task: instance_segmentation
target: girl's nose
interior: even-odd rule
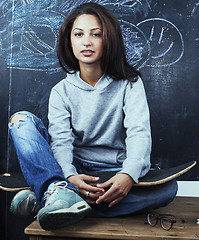
[[[91,44],[90,38],[85,36],[84,40],[83,41],[83,45],[87,47],[92,45]]]
[[[92,45],[89,43],[84,43],[83,45],[87,47]]]

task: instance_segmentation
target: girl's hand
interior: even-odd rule
[[[119,173],[117,174],[104,183],[100,184],[97,184],[97,187],[102,187],[100,188],[104,189],[108,187],[110,188],[101,196],[97,199],[96,204],[98,204],[104,201],[105,202],[109,202],[109,207],[111,207],[118,203],[120,201],[127,195],[134,183],[133,179],[127,174],[121,173]]]
[[[79,191],[84,199],[90,204],[96,204],[96,199],[100,198],[98,197],[102,195],[103,195],[105,191],[103,188],[104,187],[96,187],[86,183],[85,181],[95,182],[99,180],[99,177],[95,177],[83,174],[79,174],[77,175],[73,175],[67,178],[74,186],[78,187]],[[88,193],[88,197],[87,195]]]

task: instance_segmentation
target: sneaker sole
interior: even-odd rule
[[[45,212],[38,217],[38,221],[39,221],[41,227],[45,230],[52,230],[65,227],[79,221],[83,218],[90,212],[91,208],[84,200],[73,205],[69,208],[58,210],[57,210],[50,212],[47,213]]]

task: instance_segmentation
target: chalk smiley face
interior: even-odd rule
[[[142,67],[163,67],[172,65],[178,62],[182,57],[184,53],[184,43],[181,32],[179,30],[175,25],[167,20],[158,18],[154,18],[150,19],[147,19],[135,25],[131,23],[121,20],[119,21],[122,29],[124,41],[126,49],[127,57],[129,63],[139,69]]]
[[[145,66],[154,67],[161,67],[173,65],[181,59],[184,53],[184,43],[181,32],[179,30],[174,24],[167,20],[159,18],[150,18],[152,19],[147,19],[137,24],[137,25],[141,31],[142,30],[145,34],[150,43],[150,50],[151,52],[150,57],[146,63]]]

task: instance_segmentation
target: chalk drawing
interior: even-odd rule
[[[7,116],[9,121],[11,114],[11,97],[12,81],[12,71],[10,68],[9,75],[9,83],[8,100],[8,114]],[[14,34],[13,27],[14,20],[14,16],[12,13],[11,24],[11,33],[10,40],[11,44],[9,45],[11,45],[10,52],[10,66],[11,64],[13,53],[13,32]],[[10,142],[8,137],[7,140],[7,154],[6,169],[7,173],[9,169],[10,156],[9,152],[9,148]],[[14,0],[12,2],[12,4],[11,9],[13,13],[14,10]]]
[[[57,58],[56,53],[56,41],[58,33],[60,26],[64,19],[64,15],[60,13],[54,11],[48,10],[41,10],[40,12],[31,10],[29,17],[24,17],[24,15],[20,15],[18,11],[15,10],[14,14],[17,18],[14,23],[14,38],[13,55],[9,67],[15,69],[27,70],[44,71],[56,71],[60,69]],[[34,1],[29,1],[29,5],[34,3]]]
[[[45,1],[39,0],[27,0],[19,1],[3,0],[0,4],[0,10],[3,14],[4,19],[7,19],[8,28],[4,29],[0,29],[0,46],[3,47],[2,40],[10,42],[10,33],[12,37],[12,43],[7,47],[7,51],[13,54],[8,54],[7,61],[8,68],[36,71],[57,71],[61,70],[56,55],[56,40],[60,26],[68,12],[78,5],[90,1],[84,0],[72,0],[68,1],[60,0]],[[137,13],[143,13],[142,16],[146,16],[151,10],[151,0],[136,0],[132,1],[124,0],[120,1],[96,0],[95,2],[99,3],[113,10],[121,25],[127,54],[127,58],[130,63],[137,68],[150,67],[163,67],[172,65],[176,63],[182,58],[184,51],[184,44],[182,35],[178,28],[171,22],[162,18],[154,18],[146,19],[135,25],[133,22]],[[128,21],[123,20],[124,12],[128,17]],[[7,29],[14,31],[11,34]],[[194,12],[198,5],[195,5]]]
[[[30,4],[34,2],[36,0],[23,0],[23,3],[28,4]]]
[[[142,5],[143,5],[143,1],[138,0],[132,1],[127,1],[129,0],[124,1],[124,0],[123,1],[117,0],[112,2],[103,0],[100,0],[97,2],[103,5],[112,5],[116,7],[123,7],[132,8],[136,6],[137,4]]]
[[[199,3],[195,3],[195,4],[192,10],[191,15],[192,16],[193,16],[198,8],[199,4]]]
[[[143,66],[144,66],[150,55],[150,44],[145,35],[137,26],[133,24],[123,20],[119,20],[119,24],[120,23],[123,35],[124,43],[126,48],[127,58],[129,63],[138,68],[140,68]]]
[[[171,22],[165,19],[159,18],[152,18],[144,20],[136,25],[143,31],[147,37],[145,38],[149,39],[150,43],[150,50],[151,54],[150,58],[146,61],[145,66],[152,67],[164,67],[172,65],[178,62],[182,57],[184,53],[184,43],[182,35],[178,28]]]
[[[61,1],[59,6],[59,10],[62,12],[66,12],[67,13],[71,11],[73,9],[79,5],[90,1],[82,0],[71,0],[69,1]]]
[[[138,15],[142,16],[144,20],[147,16],[151,10],[151,4],[152,0],[136,0],[132,1],[124,0],[108,1],[104,0],[98,0],[95,2],[97,2],[109,9],[118,19],[125,19],[131,19],[131,23],[136,23],[137,21],[136,19]]]

